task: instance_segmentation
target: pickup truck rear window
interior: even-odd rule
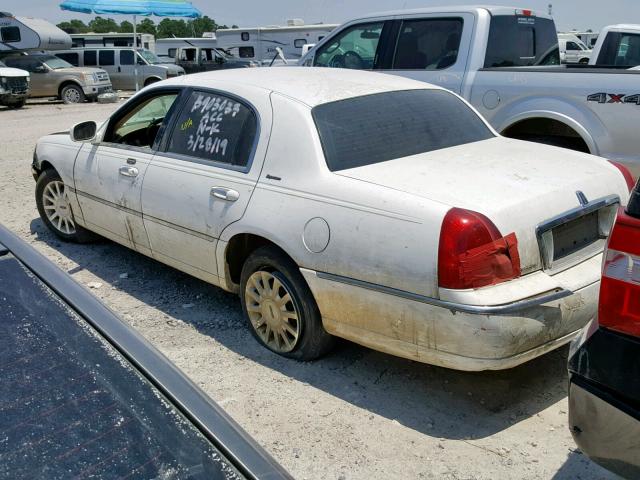
[[[609,32],[604,41],[599,55],[597,59],[597,64],[600,65],[612,66],[633,67],[640,65],[640,34],[633,34],[617,32]]]
[[[531,16],[509,15],[497,15],[491,17],[490,30],[485,59],[484,68],[544,65],[556,65],[560,63],[557,34],[553,20]]]
[[[312,115],[318,130],[328,168],[332,171],[336,171],[378,163],[408,156],[492,138],[493,134],[477,114],[455,95],[447,91],[431,89],[418,89],[374,94],[318,105],[312,109]]]

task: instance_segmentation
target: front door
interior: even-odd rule
[[[141,191],[144,178],[156,147],[156,137],[179,93],[176,89],[151,93],[142,97],[134,104],[128,105],[124,111],[118,112],[111,119],[105,129],[102,140],[96,144],[85,144],[80,152],[74,168],[75,188],[84,219],[88,228],[116,241],[146,254],[150,254],[149,241],[143,225],[141,205]]]
[[[271,111],[268,95],[262,93],[261,123],[252,107],[238,98],[212,91],[193,91],[182,108],[166,141],[165,151],[154,156],[145,176],[142,195],[143,222],[149,236],[153,257],[200,278],[215,282],[218,273],[215,255],[216,244],[221,232],[226,226],[242,217],[255,187],[266,147],[271,120],[263,114]]]

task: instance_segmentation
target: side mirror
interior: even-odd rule
[[[97,125],[95,121],[85,121],[77,124],[73,126],[70,133],[71,139],[75,142],[87,142],[92,140],[95,138],[97,130]]]
[[[43,65],[39,65],[35,67],[33,71],[35,72],[33,73],[45,73],[47,72],[47,68]]]

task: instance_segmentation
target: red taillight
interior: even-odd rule
[[[632,174],[627,167],[620,163],[613,161],[609,160],[610,163],[617,167],[622,174],[627,184],[629,191],[633,190],[635,186],[635,181]]]
[[[438,278],[440,287],[454,289],[478,288],[483,286],[492,285],[518,277],[521,272],[515,233],[503,237],[493,223],[485,216],[477,212],[457,208],[453,208],[446,215],[443,222],[440,237],[438,260]]]
[[[620,209],[616,223],[610,236],[603,264],[598,313],[598,321],[601,326],[636,336],[640,336],[640,219],[633,218]]]

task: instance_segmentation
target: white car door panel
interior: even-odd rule
[[[142,208],[145,228],[149,236],[152,254],[160,260],[170,260],[173,265],[193,273],[195,269],[203,274],[218,275],[215,251],[217,241],[223,229],[243,216],[255,187],[266,149],[271,120],[270,116],[271,108],[267,92],[261,100],[263,109],[252,109],[237,99],[214,92],[196,92],[192,93],[179,114],[166,145],[167,152],[158,152],[153,158],[145,177],[142,193]],[[269,113],[268,118],[258,117],[257,111]]]
[[[108,144],[96,145],[86,144],[80,151],[74,170],[76,192],[83,216],[88,228],[98,227],[102,233],[107,232],[117,237],[117,241],[145,253],[149,253],[149,243],[142,220],[140,195],[142,182],[152,154],[136,150],[130,150]]]

